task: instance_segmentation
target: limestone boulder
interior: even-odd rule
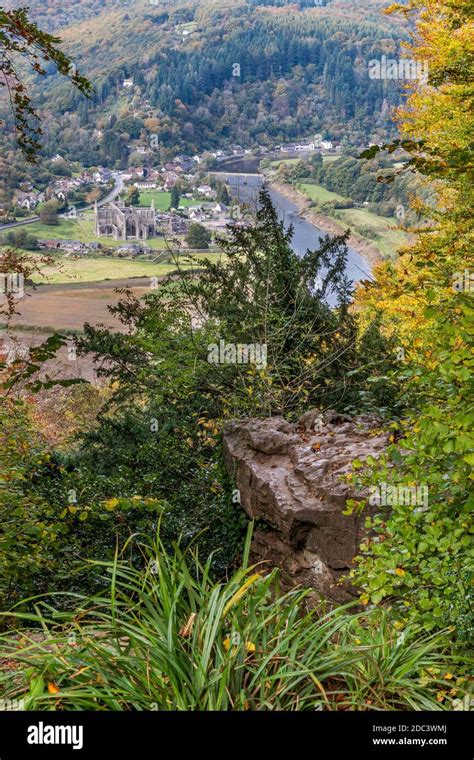
[[[242,507],[250,518],[256,520],[252,549],[254,561],[265,561],[269,567],[280,567],[283,588],[290,588],[299,585],[313,588],[326,599],[333,602],[343,602],[354,598],[356,592],[347,581],[340,581],[350,568],[364,534],[365,514],[343,515],[347,499],[364,497],[345,476],[354,471],[351,464],[354,459],[363,460],[369,455],[376,457],[388,446],[388,434],[382,430],[380,420],[372,416],[351,417],[330,411],[322,413],[310,409],[297,424],[291,424],[280,417],[228,422],[224,429],[224,455],[228,471],[235,479]]]

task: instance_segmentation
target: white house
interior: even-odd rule
[[[210,198],[214,198],[217,194],[215,190],[213,190],[213,188],[208,185],[202,185],[197,188],[197,193],[200,195]]]
[[[219,214],[223,214],[227,212],[229,208],[224,204],[219,202],[214,205],[212,209],[214,213]]]
[[[302,152],[306,151],[313,150],[315,149],[315,145],[314,143],[311,143],[307,144],[296,144],[293,149],[297,152]]]
[[[38,202],[38,196],[34,194],[21,193],[18,197],[16,202],[18,206],[31,210],[37,206]]]

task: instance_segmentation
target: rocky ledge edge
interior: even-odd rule
[[[359,499],[365,495],[343,477],[352,471],[352,460],[363,460],[368,456],[378,457],[388,445],[388,433],[381,429],[381,421],[373,416],[352,417],[332,411],[309,410],[295,425],[280,417],[231,421],[224,426],[224,457],[228,472],[235,480],[241,506],[252,520],[256,520],[252,543],[252,560],[280,570],[280,582],[283,589],[290,589],[296,586],[315,588],[314,601],[322,597],[332,603],[343,603],[354,599],[357,592],[344,577],[350,569],[365,533],[364,524],[367,513],[343,514],[348,499]]]

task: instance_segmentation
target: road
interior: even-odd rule
[[[97,204],[99,207],[113,200],[122,192],[123,186],[123,180],[119,173],[113,173],[113,177],[115,184],[113,189],[102,199]],[[40,216],[35,216],[30,218],[3,225],[0,225],[0,234],[5,230],[7,230],[36,222],[40,220]],[[82,212],[93,208],[93,204],[90,204],[84,207],[81,207],[80,212]],[[63,213],[58,216],[63,219],[68,216],[68,213]]]

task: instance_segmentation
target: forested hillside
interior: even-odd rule
[[[31,18],[43,29],[49,31],[55,30],[95,17],[111,9],[122,9],[134,6],[133,0],[82,0],[66,3],[61,0],[29,0],[26,4],[30,10]],[[15,0],[7,0],[3,4],[6,9],[16,9],[20,4]]]
[[[319,132],[333,139],[358,146],[384,138],[391,127],[389,108],[400,101],[400,83],[368,79],[367,61],[384,53],[395,52],[405,32],[403,26],[379,15],[381,2],[328,2],[324,8],[311,3],[247,2],[236,0],[221,3],[189,2],[152,4],[142,0],[130,6],[108,1],[103,3],[72,4],[68,27],[61,28],[63,47],[95,85],[95,95],[89,100],[74,91],[68,83],[60,82],[52,65],[37,91],[44,110],[45,151],[50,154],[58,151],[89,165],[99,161],[113,165],[127,161],[129,136],[149,141],[152,134],[164,149],[192,151],[238,143],[246,147],[295,140]],[[32,16],[52,26],[65,25],[65,10],[51,1],[46,12],[43,4],[31,2]],[[119,117],[132,114],[136,120],[131,136],[129,121],[124,125]],[[99,139],[91,134],[97,126],[104,132]]]

